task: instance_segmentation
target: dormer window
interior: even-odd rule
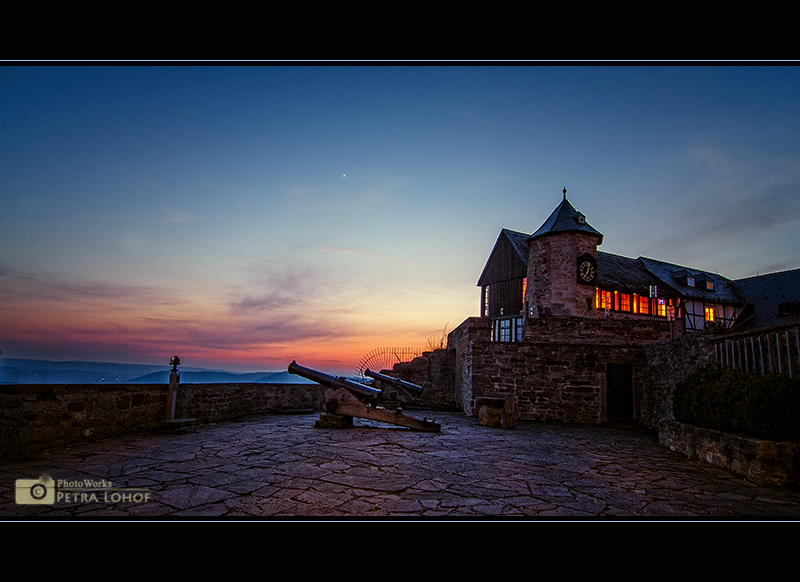
[[[671,273],[674,279],[683,285],[690,287],[696,287],[698,282],[698,278],[694,275],[685,270],[676,271]]]
[[[576,221],[580,224],[582,225],[585,224],[585,217],[582,215],[577,215],[576,217]]]
[[[704,274],[700,274],[699,276],[694,277],[696,287],[704,290],[713,291],[715,290],[714,280],[709,277],[709,276]]]

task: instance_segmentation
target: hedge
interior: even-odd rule
[[[760,375],[725,369],[709,368],[694,373],[676,385],[673,402],[675,419],[686,424],[768,440],[781,441],[800,441],[800,379],[777,375]]]

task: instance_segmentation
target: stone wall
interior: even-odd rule
[[[643,395],[643,359],[642,344],[669,339],[671,332],[668,321],[650,319],[551,317],[527,319],[525,343],[490,342],[491,318],[469,318],[449,334],[448,346],[456,351],[456,403],[469,415],[476,415],[475,402],[478,397],[504,398],[506,394],[515,394],[518,418],[596,422],[607,419],[607,367],[610,363],[631,365],[634,403],[633,409],[634,419],[640,420]]]
[[[503,397],[510,392],[516,394],[519,419],[536,418],[595,421],[605,419],[606,364],[627,363],[633,366],[634,420],[649,428],[657,429],[660,420],[673,420],[673,393],[676,385],[692,373],[715,362],[715,344],[744,336],[719,327],[683,335],[667,321],[649,318],[600,318],[546,317],[526,320],[525,343],[490,342],[491,318],[469,318],[450,333],[449,346],[456,351],[455,396],[457,405],[468,414],[475,415],[474,402],[479,397]],[[784,328],[778,330],[787,337],[783,351],[793,354],[797,344],[789,342],[794,336]],[[787,356],[784,368],[792,369]]]
[[[253,414],[305,411],[322,411],[324,404],[324,394],[325,388],[317,384],[302,383],[302,384],[225,383],[221,384],[181,384],[178,393],[176,416],[195,418],[202,423],[210,423]]]
[[[525,340],[532,342],[550,342],[580,344],[642,345],[648,343],[659,342],[679,333],[676,329],[670,329],[670,321],[643,316],[620,316],[612,315],[608,317],[589,318],[573,317],[547,317],[526,319]],[[680,324],[673,327],[680,328]]]
[[[422,405],[429,408],[447,410],[458,410],[455,399],[456,353],[454,349],[440,349],[424,353],[411,361],[395,364],[392,371],[384,372],[387,374],[423,387]]]
[[[67,385],[48,384],[44,385],[0,385],[0,458],[32,451],[107,438],[164,430],[167,417],[167,386],[158,384],[103,384]],[[252,414],[322,409],[324,388],[316,384],[180,384],[177,397],[176,417],[193,418],[202,423],[215,422]]]
[[[629,363],[634,371],[640,369],[642,362],[641,348],[635,346],[583,345],[547,343],[506,343],[473,341],[470,346],[470,358],[474,369],[469,382],[465,387],[465,413],[477,415],[476,399],[486,397],[504,398],[507,394],[514,394],[518,419],[553,420],[576,422],[600,422],[606,419],[605,398],[606,393],[607,365],[611,363]],[[633,373],[633,398],[641,397],[640,375]]]
[[[454,400],[458,410],[471,411],[472,391],[473,362],[471,345],[474,341],[485,342],[490,341],[492,320],[487,317],[472,317],[467,319],[461,324],[448,334],[448,348],[455,351]]]
[[[644,361],[643,372],[643,393],[640,422],[647,427],[656,429],[660,420],[674,420],[673,407],[673,395],[676,384],[694,372],[714,362],[714,353],[713,342],[716,335],[710,331],[706,332],[689,333],[682,337],[649,344],[643,346]]]
[[[725,469],[758,485],[783,487],[788,486],[797,487],[800,483],[800,443],[768,441],[685,424],[676,421],[662,420],[659,425],[659,441],[661,445],[692,458],[706,462]]]

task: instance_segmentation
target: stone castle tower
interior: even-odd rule
[[[566,187],[563,191],[563,200],[538,230],[528,238],[529,254],[525,303],[528,308],[526,316],[536,318],[548,315],[561,316],[595,317],[594,301],[596,288],[597,258],[597,246],[602,245],[603,235],[587,223],[584,215],[575,209],[566,198]]]

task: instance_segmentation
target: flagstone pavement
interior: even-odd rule
[[[112,439],[0,461],[0,519],[14,521],[110,519],[137,520],[213,519],[316,520],[392,520],[402,518],[437,520],[527,520],[596,519],[665,520],[800,520],[800,489],[760,487],[720,469],[659,446],[655,432],[630,424],[591,425],[518,421],[515,429],[488,428],[460,413],[409,411],[409,415],[432,418],[441,424],[441,433],[428,433],[357,419],[352,429],[314,428],[318,414],[264,415],[198,427],[192,432],[156,434]],[[31,498],[28,485],[46,475],[53,479],[44,498]]]

